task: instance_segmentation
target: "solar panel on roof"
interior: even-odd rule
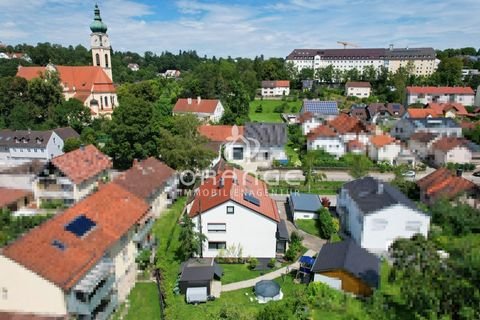
[[[315,114],[334,115],[338,115],[339,113],[337,103],[336,101],[318,101],[308,100],[304,102],[302,110],[302,113],[307,112],[311,112]]]
[[[76,235],[76,236],[81,237],[84,235],[96,225],[96,223],[88,218],[84,215],[80,215],[73,220],[68,224],[65,226],[65,230],[69,231]]]
[[[257,206],[260,206],[260,200],[255,197],[250,193],[244,193],[244,200],[249,202]]]
[[[62,251],[65,251],[66,249],[66,245],[62,242],[58,240],[56,240],[56,239],[52,241],[52,246],[53,246]]]

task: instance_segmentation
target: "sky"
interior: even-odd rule
[[[222,57],[252,57],[262,54],[267,57],[286,57],[294,48],[342,48],[336,41],[346,41],[363,48],[376,47],[387,48],[391,43],[396,47],[432,47],[439,49],[471,46],[480,48],[480,26],[477,21],[480,16],[480,0],[257,0],[98,0],[103,21],[107,24],[111,43],[114,50],[139,52],[151,51],[158,54],[164,51],[196,50],[199,55]],[[89,45],[89,25],[93,18],[94,0],[0,0],[0,41],[6,44],[49,42],[64,45]]]

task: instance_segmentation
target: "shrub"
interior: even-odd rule
[[[268,267],[270,268],[274,268],[275,266],[276,260],[275,258],[271,258],[268,263]]]
[[[285,102],[283,103],[282,104],[275,107],[274,110],[275,113],[284,113],[287,109],[290,106]]]
[[[256,258],[251,258],[249,261],[249,269],[253,270],[254,269],[257,267],[258,263],[258,259]]]
[[[255,109],[255,113],[262,113],[263,111],[263,107],[261,103],[260,105],[258,105]]]
[[[135,260],[140,270],[146,270],[150,264],[151,251],[149,250],[142,250],[139,254]]]
[[[330,239],[333,233],[335,233],[335,227],[332,216],[328,210],[324,208],[321,208],[318,213],[319,231],[321,238],[326,239]]]

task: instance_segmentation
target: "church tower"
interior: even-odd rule
[[[92,57],[94,66],[98,66],[102,67],[106,74],[113,80],[112,76],[111,59],[111,48],[108,36],[106,33],[107,31],[107,25],[103,23],[100,15],[100,9],[96,3],[94,11],[94,21],[90,24],[90,28],[92,32],[90,36],[91,40]]]

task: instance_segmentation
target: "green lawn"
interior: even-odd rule
[[[269,183],[269,193],[278,194],[288,194],[292,192],[310,193],[324,195],[336,195],[337,191],[345,182],[341,181],[324,181],[312,182],[310,186],[304,185],[304,181],[291,181],[290,185],[283,181]]]
[[[281,113],[275,113],[274,110],[277,106],[287,103],[289,107],[285,109],[285,113],[292,112],[292,106],[295,113],[299,112],[303,101],[293,101],[269,100],[255,100],[250,102],[249,112],[249,116],[251,121],[262,122],[283,122],[281,117]],[[260,104],[264,110],[260,113],[256,113],[255,110]]]
[[[319,234],[318,219],[298,219],[294,221],[298,229],[302,230],[310,234],[318,237],[320,236]]]
[[[248,269],[248,264],[220,264],[224,271],[224,274],[222,278],[222,284],[226,284],[245,280],[255,278],[269,272],[276,270],[278,268],[273,268],[268,270],[262,271],[257,271]]]
[[[292,146],[288,144],[286,144],[285,147],[285,152],[291,164],[292,164],[297,167],[301,167],[301,163],[298,152],[294,150]]]
[[[126,315],[123,319],[125,320],[148,319],[160,319],[160,309],[158,296],[158,292],[156,284],[152,282],[153,283],[137,283],[131,292],[129,296],[130,306]],[[124,313],[125,307],[123,304],[112,318],[112,319],[117,320],[121,319],[119,315]]]

